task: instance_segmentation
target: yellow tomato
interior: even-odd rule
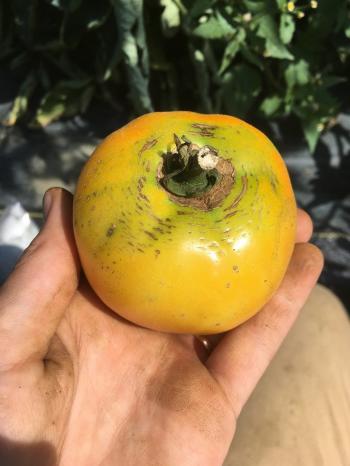
[[[81,173],[74,198],[74,228],[77,245],[84,271],[90,284],[102,301],[122,317],[142,326],[168,332],[207,334],[219,333],[235,327],[255,314],[267,302],[282,280],[293,250],[296,227],[296,205],[289,177],[283,160],[268,138],[252,126],[232,116],[198,114],[189,112],[148,113],[110,135],[98,146]]]

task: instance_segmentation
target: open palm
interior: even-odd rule
[[[222,465],[234,433],[237,416],[292,324],[315,283],[322,267],[322,257],[317,248],[306,243],[311,235],[311,222],[305,213],[299,212],[297,243],[288,271],[280,288],[269,303],[253,318],[236,329],[211,340],[213,348],[210,354],[193,336],[170,335],[141,328],[121,319],[100,301],[81,275],[71,227],[72,201],[69,193],[54,188],[46,197],[47,219],[44,228],[29,248],[0,292],[0,465],[71,466],[123,465],[128,466]]]

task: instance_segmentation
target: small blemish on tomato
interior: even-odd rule
[[[145,235],[146,234],[154,240],[158,240],[158,239],[153,233],[146,230],[144,230]]]
[[[140,158],[143,153],[143,152],[152,148],[157,144],[158,140],[156,138],[145,142],[140,151],[139,152],[139,156]]]
[[[146,195],[140,192],[139,194],[140,198],[144,200],[148,203],[150,203],[150,201]]]
[[[233,265],[232,270],[236,273],[240,272],[239,271],[239,267],[237,265]]]
[[[108,237],[111,237],[113,234],[116,228],[116,224],[112,224],[108,229],[106,233],[107,238]]]
[[[217,128],[217,126],[205,124],[203,123],[194,123],[191,125],[194,130],[196,130],[193,132],[197,133],[198,132],[201,136],[212,137],[214,136],[214,132]]]
[[[229,282],[226,283],[226,288],[230,288],[231,287],[231,283]]]
[[[177,211],[177,214],[180,215],[188,215],[189,213],[190,212],[182,211]]]

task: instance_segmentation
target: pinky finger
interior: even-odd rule
[[[296,244],[288,270],[280,287],[272,298],[259,313],[245,323],[225,335],[219,342],[209,357],[206,364],[211,373],[215,377],[230,400],[235,414],[238,415],[248,398],[293,324],[298,314],[308,297],[318,278],[323,266],[323,256],[319,249],[308,243]]]

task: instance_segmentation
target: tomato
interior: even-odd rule
[[[101,300],[121,316],[139,325],[166,332],[201,334],[214,334],[233,328],[251,317],[268,301],[279,285],[284,275],[293,250],[296,230],[296,203],[286,167],[277,150],[263,133],[237,118],[223,115],[206,115],[180,111],[144,115],[108,136],[97,148],[82,170],[74,198],[74,229],[77,246],[86,277]]]

